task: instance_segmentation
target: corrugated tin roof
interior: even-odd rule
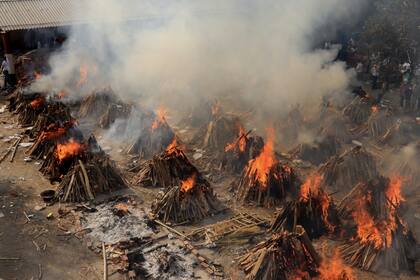
[[[77,11],[80,9],[80,0],[0,0],[0,29],[4,31],[41,28],[63,26],[77,23],[81,23],[85,21]]]

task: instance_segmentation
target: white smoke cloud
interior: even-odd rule
[[[122,96],[147,99],[156,104],[166,101],[177,106],[181,103],[191,103],[197,96],[214,97],[231,93],[267,112],[275,113],[286,105],[297,103],[310,104],[325,94],[343,91],[348,86],[351,75],[343,63],[333,62],[339,48],[324,50],[313,50],[312,43],[324,25],[337,26],[354,18],[363,5],[361,0],[298,0],[294,1],[278,0],[253,1],[249,0],[227,0],[197,1],[187,0],[167,1],[90,0],[81,10],[94,24],[75,26],[72,30],[63,52],[53,57],[50,62],[53,70],[50,76],[42,79],[36,86],[66,88],[70,91],[89,92],[90,87],[109,84]],[[82,64],[96,64],[97,74],[89,73],[89,84],[82,89],[71,89]]]

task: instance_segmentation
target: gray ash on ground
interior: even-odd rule
[[[194,275],[193,268],[196,262],[191,255],[186,254],[185,250],[181,248],[173,243],[170,243],[165,246],[161,247],[158,249],[154,250],[149,253],[144,253],[145,263],[144,261],[143,267],[149,274],[150,279],[173,280],[193,279]]]
[[[142,209],[128,203],[115,202],[98,205],[95,212],[91,213],[86,213],[82,220],[82,227],[90,231],[87,235],[92,241],[109,243],[113,244],[122,241],[126,241],[132,238],[143,238],[151,236],[153,234],[153,230],[147,225],[148,220],[147,213]],[[123,205],[127,210],[125,214],[121,215],[116,212],[116,205]]]

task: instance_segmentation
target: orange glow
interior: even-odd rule
[[[320,267],[318,268],[319,276],[317,279],[322,280],[354,280],[356,279],[353,275],[352,269],[349,266],[345,265],[338,250],[336,249],[332,257],[327,258],[325,257],[321,263]]]
[[[240,124],[239,126],[239,133],[238,138],[237,138],[231,143],[227,144],[225,148],[225,152],[227,152],[234,149],[234,148],[238,146],[240,152],[244,152],[246,148],[246,139],[247,141],[246,133],[244,129]]]
[[[373,105],[371,108],[372,113],[377,113],[379,111],[379,107],[377,105]]]
[[[181,192],[185,193],[192,189],[194,187],[196,179],[196,174],[193,174],[192,176],[181,182]]]
[[[390,182],[386,191],[385,194],[389,201],[395,206],[399,206],[401,202],[405,201],[405,200],[402,196],[401,191],[403,180],[402,176],[395,175],[390,178]]]
[[[79,75],[80,75],[79,79],[77,83],[78,88],[79,87],[83,85],[87,82],[88,74],[88,69],[87,65],[83,64],[82,64],[79,69]]]
[[[67,143],[61,144],[58,143],[56,149],[56,155],[60,163],[61,162],[68,158],[76,156],[81,153],[84,149],[83,145],[77,142],[72,138]]]
[[[37,98],[32,101],[31,102],[30,104],[33,109],[36,109],[43,105],[45,102],[44,98],[40,97],[38,98]]]
[[[247,168],[247,173],[248,171],[249,176],[255,176],[256,180],[261,184],[261,187],[266,187],[268,183],[268,178],[271,167],[275,164],[274,151],[274,130],[271,128],[267,130],[267,141],[258,157],[249,161]]]
[[[167,146],[166,151],[168,152],[172,150],[173,149],[177,148],[178,146],[176,138],[174,137],[173,141]]]
[[[154,121],[152,124],[152,130],[154,130],[158,128],[167,122],[166,121],[167,112],[161,105],[156,112],[156,116]]]
[[[49,140],[56,139],[66,134],[66,129],[61,127],[58,127],[56,130],[52,131],[43,131],[40,136],[42,140]]]
[[[42,76],[41,75],[39,72],[35,71],[34,74],[35,80],[37,80],[37,81],[41,79]]]

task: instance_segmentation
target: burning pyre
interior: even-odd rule
[[[165,223],[169,221],[173,223],[196,222],[210,215],[218,212],[222,209],[221,204],[213,193],[213,191],[209,183],[199,175],[195,173],[188,178],[180,182],[180,186],[175,186],[171,188],[159,199],[155,202],[152,208],[153,214],[163,220]]]
[[[320,259],[302,227],[298,227],[296,232],[291,233],[286,231],[275,234],[269,239],[255,246],[238,261],[240,265],[246,273],[246,279],[251,280],[263,279],[268,280],[308,279],[309,279],[317,274],[317,268],[320,263]]]
[[[225,152],[222,161],[222,167],[226,168],[234,173],[238,173],[242,172],[250,160],[256,158],[260,154],[262,149],[264,145],[264,141],[261,137],[257,136],[250,136],[252,131],[245,132],[244,128],[240,125],[238,136],[230,143],[225,146]]]
[[[272,224],[271,230],[275,232],[283,230],[294,231],[297,225],[301,225],[305,230],[311,239],[317,238],[323,235],[335,232],[339,223],[336,209],[331,197],[325,191],[321,186],[322,178],[319,174],[312,174],[306,179],[305,183],[301,186],[299,198],[286,204],[286,205],[279,213]]]
[[[255,159],[251,159],[243,171],[239,183],[237,193],[237,199],[242,202],[255,202],[259,205],[263,205],[269,207],[280,204],[285,199],[288,193],[294,195],[297,191],[297,187],[296,187],[298,180],[294,170],[290,167],[277,161],[274,150],[274,131],[270,128],[268,131],[268,139],[261,152]]]
[[[145,187],[158,187],[165,188],[180,185],[181,181],[185,180],[195,174],[199,174],[199,172],[195,166],[191,163],[181,148],[177,143],[176,138],[174,138],[173,142],[169,144],[165,151],[155,156],[151,159],[140,163],[139,170],[132,180],[133,185]]]
[[[400,206],[404,199],[401,194],[402,177],[394,176],[389,179],[381,177],[370,181],[369,183],[360,183],[343,199],[339,206],[340,215],[345,219],[350,220],[354,225],[353,237],[340,248],[344,260],[353,266],[356,266],[364,270],[375,272],[388,272],[398,274],[402,271],[414,271],[414,267],[416,250],[416,242],[406,224],[399,215]]]
[[[170,126],[167,121],[167,114],[166,110],[162,107],[160,107],[155,114],[151,114],[143,113],[140,114],[140,119],[136,122],[140,123],[139,134],[128,146],[125,153],[139,155],[142,157],[149,157],[154,155],[166,149],[174,139],[175,134]]]

